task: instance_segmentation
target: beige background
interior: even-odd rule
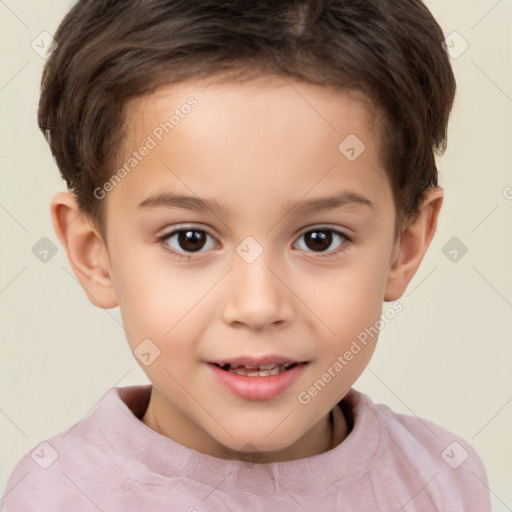
[[[469,45],[468,50],[452,60],[458,83],[458,94],[450,126],[448,152],[439,160],[440,178],[446,195],[437,235],[427,256],[401,301],[405,309],[382,331],[375,356],[355,387],[397,411],[430,419],[473,443],[488,469],[494,512],[512,510],[512,268],[512,0],[427,0],[427,4],[447,34],[457,31]],[[91,306],[74,276],[52,229],[48,204],[54,192],[65,189],[35,120],[43,60],[30,45],[43,30],[53,34],[71,2],[67,0],[40,1],[0,0],[1,65],[0,69],[1,163],[0,221],[3,252],[0,268],[1,347],[0,372],[0,494],[17,460],[41,441],[56,434],[83,418],[110,387],[146,382],[146,378],[126,346],[118,310],[104,311]],[[44,264],[32,252],[33,245],[46,236],[58,247],[58,252]],[[455,264],[441,250],[455,236],[469,249]],[[455,40],[454,52],[462,49],[461,40]]]

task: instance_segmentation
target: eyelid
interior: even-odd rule
[[[298,237],[299,237],[308,232],[316,230],[330,230],[338,233],[342,235],[346,238],[350,238],[350,237],[346,230],[335,225],[327,224],[313,224],[303,229],[299,232]]]
[[[214,238],[218,237],[212,233],[209,226],[191,223],[174,225],[172,228],[164,229],[162,235],[156,235],[160,238],[169,237],[177,232],[189,229],[195,229],[199,231],[203,231]],[[346,230],[333,225],[325,224],[313,224],[300,230],[295,239],[296,240],[306,233],[316,229],[320,230],[324,229],[333,231],[340,234],[346,239],[351,240],[351,235],[347,234]]]
[[[174,225],[160,230],[162,234],[157,236],[158,238],[169,237],[177,232],[189,230],[193,230],[202,231],[209,235],[213,238],[217,239],[217,235],[213,233],[213,230],[209,226],[201,224],[191,223],[185,223]]]

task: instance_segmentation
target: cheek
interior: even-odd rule
[[[326,334],[333,334],[329,331],[334,331],[337,339],[345,339],[356,334],[369,325],[373,325],[379,318],[382,308],[385,278],[385,271],[380,260],[372,258],[359,256],[339,269],[330,268],[302,277],[298,295],[303,298],[304,302],[325,325]]]
[[[201,322],[205,322],[209,317],[209,310],[212,306],[212,284],[218,281],[223,272],[220,268],[207,270],[198,268],[192,269],[171,261],[155,247],[137,250],[133,248],[125,251],[121,248],[112,259],[113,278],[120,309],[129,345],[133,350],[144,338],[152,339],[164,352],[169,345],[180,351],[182,345],[193,343],[195,334],[201,330]],[[129,258],[123,255],[130,254]]]
[[[125,247],[121,244],[116,246],[118,251],[111,256],[113,282],[128,340],[132,347],[145,338],[160,338],[172,325],[173,320],[172,313],[180,309],[176,307],[179,296],[173,292],[173,287],[180,289],[180,284],[176,280],[172,281],[166,274],[161,262],[152,257],[151,251],[137,249],[133,247]]]

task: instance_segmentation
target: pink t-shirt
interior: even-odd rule
[[[490,512],[490,500],[486,472],[479,457],[466,441],[430,422],[416,417],[395,413],[386,405],[376,405],[365,395],[352,388],[340,404],[352,428],[347,438],[336,447],[319,455],[292,461],[261,464],[217,458],[197,452],[151,430],[141,420],[149,400],[151,385],[113,388],[107,392],[89,416],[62,433],[40,444],[18,462],[8,482],[2,507],[2,512],[167,512],[172,511],[195,512],[262,511],[279,512],[330,511],[357,512]]]

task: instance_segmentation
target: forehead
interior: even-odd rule
[[[126,105],[125,161],[139,148],[151,141],[152,148],[116,189],[114,195],[124,192],[140,202],[162,188],[204,196],[223,196],[233,201],[238,194],[250,197],[259,194],[269,200],[297,199],[310,193],[328,191],[337,185],[345,184],[347,189],[358,187],[376,198],[382,195],[387,179],[379,158],[378,122],[382,117],[381,112],[359,91],[341,91],[328,87],[309,84],[279,77],[263,77],[244,82],[220,81],[214,79],[187,82],[162,87],[149,95],[134,99]]]
[[[245,122],[260,121],[263,114],[268,117],[267,131],[280,119],[284,121],[283,115],[293,115],[305,122],[322,125],[324,129],[337,130],[340,122],[350,125],[361,133],[369,127],[371,131],[382,117],[382,110],[372,102],[370,98],[358,90],[348,89],[341,90],[329,86],[312,84],[278,76],[262,76],[239,82],[220,76],[201,80],[193,80],[162,86],[153,93],[128,100],[125,109],[126,121],[132,141],[151,131],[154,127],[151,123],[160,118],[163,123],[191,97],[195,98],[200,105],[201,114],[194,117],[206,120],[207,115],[222,115],[220,121],[230,115],[232,123],[235,117],[243,118],[244,114],[252,113],[251,119],[245,118]],[[199,129],[199,123],[195,123],[195,130]]]

